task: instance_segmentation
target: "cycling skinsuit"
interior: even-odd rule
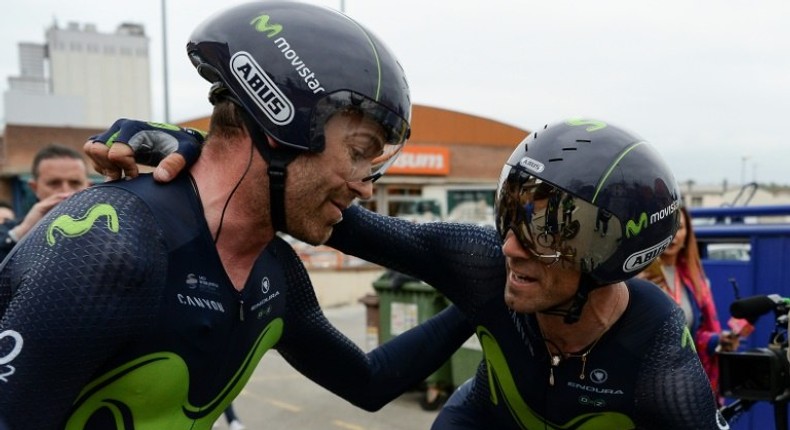
[[[444,362],[474,331],[455,307],[367,354],[330,325],[321,311],[307,273],[291,246],[276,236],[257,259],[241,292],[236,291],[225,272],[203,216],[201,202],[187,174],[166,185],[155,184],[149,175],[130,181],[117,181],[93,186],[58,205],[12,252],[0,274],[0,429],[163,430],[207,430],[240,392],[266,350],[276,349],[295,369],[361,408],[375,410],[421,381]]]
[[[551,370],[550,358],[534,316],[515,313],[506,307],[504,296],[506,269],[498,233],[492,228],[446,223],[417,224],[376,214],[358,207],[344,211],[344,221],[337,226],[328,244],[342,251],[424,280],[444,294],[473,320],[485,356],[472,382],[452,397],[435,422],[434,429],[658,429],[710,429],[727,428],[717,412],[712,391],[694,350],[693,342],[685,328],[682,313],[663,292],[648,282],[634,279],[627,282],[630,299],[625,313],[602,337],[582,362],[581,357],[568,357]],[[554,386],[548,382],[553,370]]]

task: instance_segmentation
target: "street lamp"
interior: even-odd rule
[[[166,0],[161,0],[162,33],[163,61],[163,75],[164,79],[163,81],[164,89],[163,87],[164,95],[164,122],[168,124],[170,120],[169,115],[169,95],[168,72],[167,40],[166,8]]]
[[[749,155],[745,155],[741,157],[742,164],[741,162],[741,182],[740,180],[741,185],[745,185],[746,181],[746,166],[747,162],[750,158],[750,156]]]

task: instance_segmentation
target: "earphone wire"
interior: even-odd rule
[[[215,233],[214,238],[214,242],[215,246],[218,241],[219,236],[222,229],[225,213],[229,205],[231,199],[250,170],[253,157],[253,148],[254,144],[250,144],[250,152],[248,162],[245,170],[232,190],[229,195],[223,207],[220,218],[219,224]]]

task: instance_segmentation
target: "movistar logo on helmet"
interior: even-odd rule
[[[634,272],[646,266],[656,258],[668,247],[672,240],[672,236],[670,236],[659,243],[646,249],[637,252],[629,256],[625,261],[622,268],[624,272]]]
[[[668,206],[654,213],[650,214],[648,222],[648,215],[644,212],[641,213],[637,221],[632,220],[628,220],[625,226],[626,230],[626,238],[629,238],[633,236],[637,236],[641,231],[649,225],[653,225],[664,219],[677,211],[681,203],[679,200],[675,200]]]
[[[294,108],[292,103],[266,74],[249,53],[241,51],[234,54],[230,61],[232,73],[248,95],[272,123],[279,125],[289,124],[294,118]]]
[[[299,55],[291,46],[285,37],[279,37],[273,41],[278,50],[283,54],[283,56],[290,64],[307,85],[314,95],[325,91],[316,75],[304,62]],[[270,15],[261,15],[253,19],[250,24],[259,32],[265,33],[267,37],[271,39],[282,31],[283,27],[279,24],[269,24]]]
[[[524,157],[519,161],[519,165],[535,173],[542,173],[546,166],[542,163],[529,157]]]
[[[634,223],[634,220],[628,220],[626,224],[626,239],[637,235],[641,232],[642,228],[647,227],[648,223],[648,219],[647,214],[643,212],[640,216],[638,221]]]
[[[566,124],[572,126],[589,126],[585,131],[591,132],[599,130],[604,128],[608,125],[602,121],[585,119],[577,118],[573,118],[566,121]]]
[[[278,34],[282,31],[282,25],[278,24],[269,24],[270,15],[260,15],[252,20],[250,24],[254,26],[255,30],[262,33],[268,33],[266,36],[270,38]]]
[[[679,208],[681,204],[681,200],[676,200],[672,202],[671,201],[670,205],[650,215],[650,223],[654,224],[668,216],[676,212]]]

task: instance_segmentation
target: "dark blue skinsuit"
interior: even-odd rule
[[[504,297],[506,270],[498,233],[492,228],[446,223],[417,224],[376,214],[358,207],[352,207],[344,212],[344,221],[337,226],[328,244],[340,250],[426,281],[440,291],[473,320],[485,356],[472,383],[451,397],[434,424],[433,429],[585,429],[710,429],[727,428],[720,420],[712,392],[685,325],[681,310],[657,287],[645,281],[634,279],[627,282],[630,298],[625,313],[596,344],[583,363],[580,357],[566,358],[553,369],[555,384],[550,386],[550,358],[534,316],[515,313],[506,307]]]
[[[292,247],[276,237],[259,256],[241,293],[235,290],[223,269],[202,213],[200,201],[187,174],[168,185],[155,184],[150,176],[98,185],[78,194],[59,205],[13,250],[0,275],[0,429],[169,430],[209,430],[228,404],[238,395],[266,350],[275,349],[301,373],[359,407],[374,411],[416,384],[442,364],[473,332],[467,321],[454,307],[366,355],[330,324],[320,310],[308,276]]]

